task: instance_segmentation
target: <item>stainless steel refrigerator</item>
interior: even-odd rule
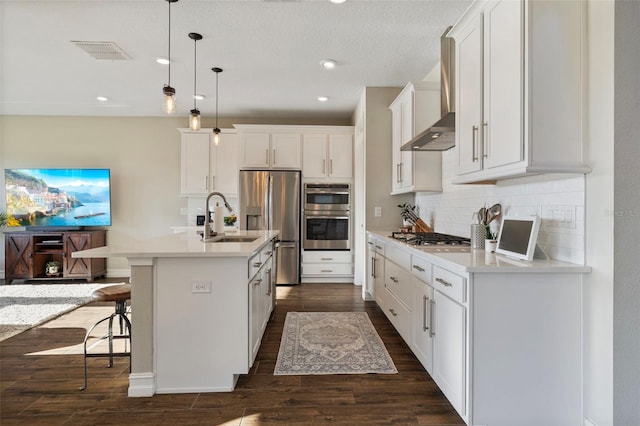
[[[301,212],[300,208],[301,186],[301,175],[299,171],[241,170],[239,178],[239,197],[240,213],[239,221],[241,230],[280,230],[279,241],[276,245],[276,285],[285,284],[300,284],[300,232]]]

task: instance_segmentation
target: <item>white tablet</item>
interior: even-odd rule
[[[520,217],[516,216],[504,216],[502,222],[498,239],[496,253],[502,254],[516,258],[529,261],[533,260],[541,219],[537,216]]]

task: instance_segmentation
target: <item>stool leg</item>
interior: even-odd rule
[[[83,344],[84,350],[83,349],[84,355],[84,385],[78,390],[85,390],[87,386],[87,343],[90,336],[94,329],[100,324],[105,321],[112,319],[112,316],[102,319],[93,325],[88,331],[85,336]]]
[[[109,322],[108,333],[109,355],[109,359],[108,368],[114,367],[113,366],[113,332],[112,328],[113,324],[113,318],[117,315],[113,313],[110,317]]]

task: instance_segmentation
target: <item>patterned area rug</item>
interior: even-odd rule
[[[381,339],[375,330],[366,312],[288,312],[285,321],[283,335],[275,368],[274,375],[358,374],[375,373],[384,374],[396,374],[397,370]]]
[[[115,285],[119,283],[99,284],[72,284],[0,285],[0,341],[8,338],[59,316],[91,301],[91,295],[96,289],[110,285]]]

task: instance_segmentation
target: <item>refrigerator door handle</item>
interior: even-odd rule
[[[268,188],[266,194],[266,199],[265,201],[268,214],[267,213],[268,220],[267,227],[268,231],[273,229],[273,199],[272,201],[273,195],[273,176],[269,175],[268,180]]]

